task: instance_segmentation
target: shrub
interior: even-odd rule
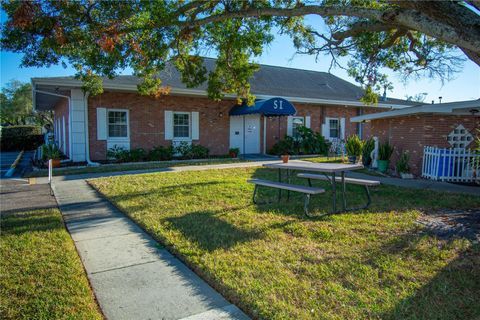
[[[396,169],[398,174],[403,173],[408,173],[410,170],[409,164],[409,160],[410,158],[408,153],[404,152],[400,157],[396,164]]]
[[[295,154],[295,149],[297,149],[295,146],[295,140],[291,137],[286,135],[284,139],[279,141],[271,148],[270,153],[270,154],[279,155],[290,155]]]
[[[394,148],[387,142],[383,143],[385,144],[380,144],[379,148],[378,159],[379,160],[389,160],[393,152]]]
[[[107,157],[111,159],[113,159],[119,162],[136,162],[143,161],[147,158],[147,153],[143,148],[139,148],[130,150],[126,150],[121,147],[115,145],[115,146],[107,151]]]
[[[198,159],[207,158],[209,154],[209,149],[206,147],[199,145],[190,144],[186,142],[181,142],[178,146],[174,148],[174,152],[179,158],[184,159]]]
[[[61,152],[57,146],[53,143],[51,144],[46,144],[42,145],[42,160],[45,161],[46,161],[50,159],[56,160],[61,158]]]
[[[40,126],[8,126],[1,128],[1,140],[0,145],[2,151],[33,150],[37,148],[42,145],[44,141],[44,137]]]
[[[128,162],[134,162],[145,161],[147,158],[147,151],[142,148],[135,148],[137,149],[132,149],[129,151],[127,153]]]
[[[348,155],[353,157],[354,156],[358,157],[362,154],[363,144],[362,140],[357,136],[359,135],[352,135],[347,138],[346,143],[346,151]]]
[[[368,166],[370,165],[372,160],[371,157],[371,152],[374,150],[375,144],[374,140],[371,138],[365,141],[364,142],[362,152],[362,162],[364,166]]]
[[[128,157],[127,153],[129,152],[123,148],[116,145],[114,145],[114,147],[109,149],[107,152],[107,158],[115,160],[119,162],[125,162]]]
[[[310,128],[302,127],[297,128],[298,137],[294,139],[293,137],[287,136],[282,140],[278,141],[271,149],[270,152],[271,154],[280,155],[289,154],[287,155],[304,154],[327,154],[329,147],[323,136],[320,133],[312,131]]]
[[[154,148],[148,153],[147,159],[151,161],[160,161],[171,160],[173,157],[174,152],[172,146],[165,147],[163,146],[158,146]]]
[[[315,132],[309,128],[303,126],[298,128],[297,129],[298,137],[297,139],[299,143],[299,154],[321,154],[326,155],[328,152],[329,146],[325,139],[319,132]]]

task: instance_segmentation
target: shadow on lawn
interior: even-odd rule
[[[452,319],[479,319],[480,315],[480,304],[478,300],[480,296],[480,246],[478,243],[463,252],[454,260],[441,270],[426,284],[417,290],[414,294],[398,303],[393,310],[381,316],[382,319],[443,319],[447,320]]]
[[[199,245],[204,250],[209,251],[213,251],[220,248],[227,249],[237,244],[258,239],[262,237],[262,232],[256,231],[242,230],[216,216],[221,212],[207,211],[195,211],[182,216],[166,218],[164,221],[169,223],[170,226],[179,231],[190,241]],[[231,210],[237,210],[240,208],[235,208]]]
[[[6,215],[2,214],[1,225],[2,233],[8,235],[19,235],[31,232],[36,232],[51,231],[55,229],[63,229],[63,225],[60,216],[50,214],[46,215],[44,210],[38,210],[29,212],[15,213]]]

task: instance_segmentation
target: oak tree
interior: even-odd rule
[[[435,77],[446,81],[460,70],[464,60],[469,59],[480,66],[480,0],[457,1],[325,0],[314,1],[292,0],[218,0],[98,1],[94,0],[64,1],[45,0],[41,1],[6,1],[1,5],[8,17],[2,26],[2,49],[23,53],[22,66],[48,66],[52,64],[67,63],[76,67],[78,77],[84,81],[85,89],[94,94],[102,92],[102,76],[113,77],[121,70],[128,67],[144,81],[138,86],[141,93],[155,95],[167,93],[169,88],[163,87],[159,74],[170,61],[181,73],[183,83],[192,88],[207,80],[209,97],[220,100],[225,93],[234,93],[252,103],[249,81],[258,67],[253,61],[260,56],[278,33],[289,35],[298,53],[331,56],[333,66],[345,67],[353,78],[365,88],[367,102],[375,102],[376,93],[383,87],[388,87],[389,83],[384,71],[390,69],[406,77]],[[201,57],[211,52],[218,58],[215,70],[206,70]],[[304,18],[310,15],[320,16],[325,24],[309,25]],[[349,60],[346,67],[338,61],[342,56]]]

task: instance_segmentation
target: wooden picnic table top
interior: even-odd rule
[[[317,172],[325,172],[329,173],[340,172],[345,171],[356,170],[364,168],[362,164],[353,164],[331,163],[316,163],[298,160],[291,160],[286,163],[281,162],[265,164],[262,166],[269,168],[277,169],[294,170],[310,171]]]

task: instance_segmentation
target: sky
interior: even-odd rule
[[[442,97],[442,102],[447,102],[476,99],[480,99],[480,67],[467,59],[461,72],[455,75],[455,79],[444,83],[437,79],[431,79],[409,80],[406,84],[401,81],[398,74],[389,71],[389,79],[393,84],[394,89],[388,92],[388,96],[401,99],[421,93],[427,93],[425,102],[437,101]],[[264,51],[263,55],[254,61],[263,64],[282,66],[310,70],[327,72],[330,64],[330,58],[326,56],[321,57],[316,63],[314,56],[302,55],[295,55],[295,50],[290,39],[285,36],[276,36],[274,41]],[[70,67],[66,69],[59,65],[41,68],[19,68],[22,55],[10,52],[0,51],[0,86],[2,87],[8,82],[13,79],[19,80],[23,82],[29,82],[32,77],[67,76],[75,74],[75,70]],[[353,79],[348,76],[345,70],[338,68],[331,70],[332,74],[350,82],[355,83]],[[124,70],[122,74],[129,74],[131,70]],[[311,18],[310,23],[319,23]],[[5,18],[3,11],[1,19]],[[464,55],[459,51],[458,55]]]

